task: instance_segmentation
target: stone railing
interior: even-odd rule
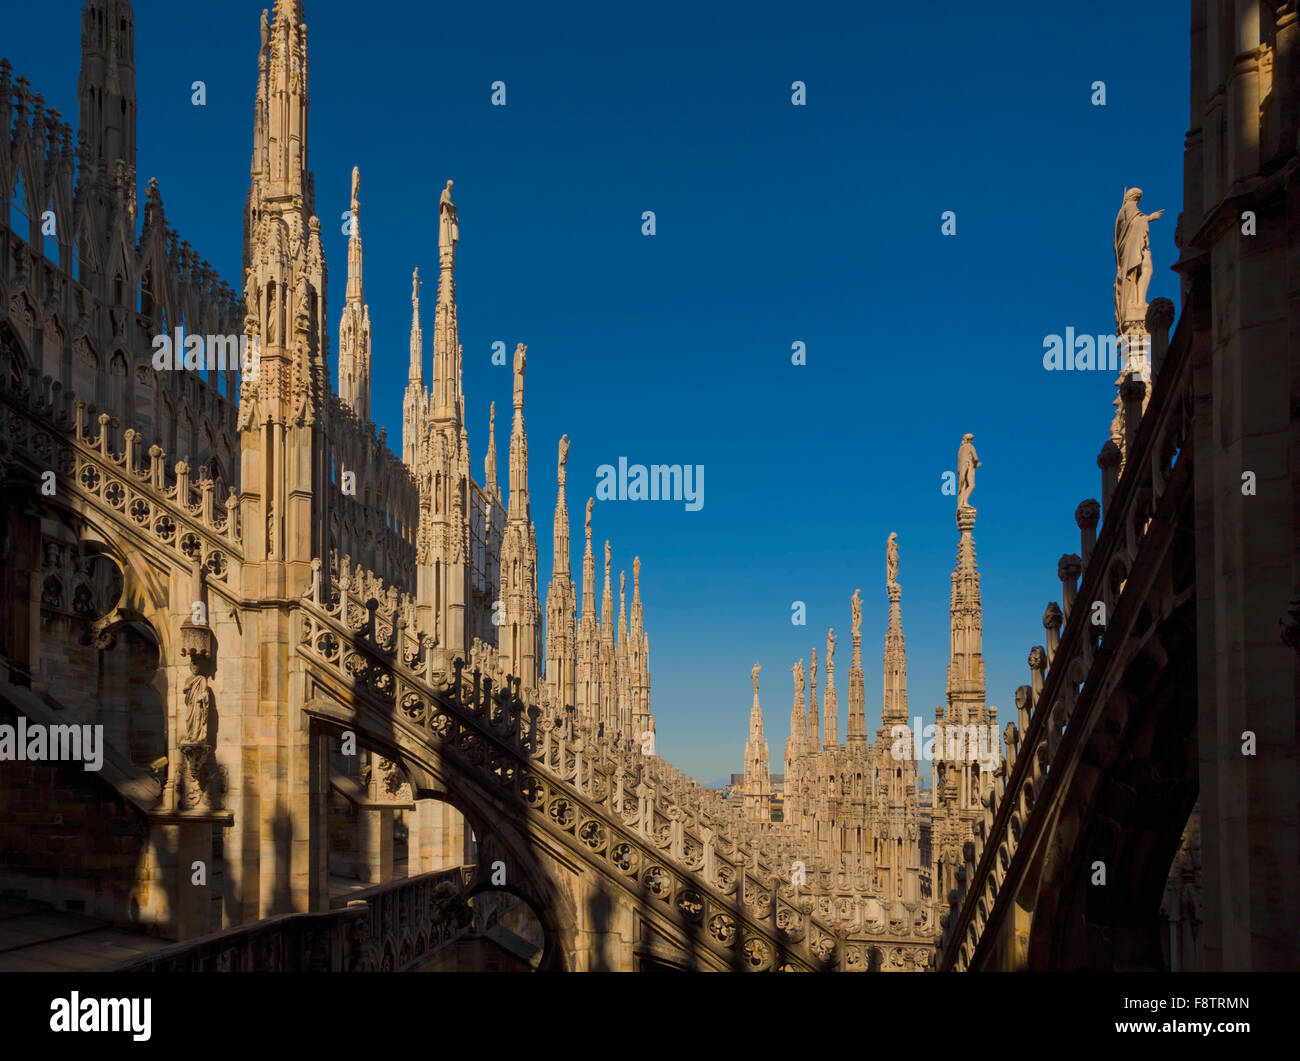
[[[1101,470],[1105,518],[1100,537],[1095,533],[1103,506],[1089,498],[1076,511],[1082,552],[1063,556],[1058,565],[1063,601],[1049,603],[1043,617],[1046,644],[1033,647],[1028,657],[1032,683],[1016,689],[1018,721],[1007,724],[1005,735],[1007,752],[984,803],[985,815],[975,828],[975,838],[964,845],[965,864],[956,871],[957,885],[947,897],[948,909],[940,918],[939,968],[967,970],[990,918],[1000,890],[1030,829],[1034,807],[1051,798],[1062,771],[1051,772],[1068,725],[1083,725],[1075,713],[1082,702],[1097,703],[1087,682],[1095,660],[1112,649],[1091,617],[1095,608],[1103,608],[1107,623],[1114,620],[1123,589],[1174,474],[1185,474],[1184,448],[1191,442],[1191,322],[1184,317],[1167,349],[1163,335],[1157,335],[1153,359],[1157,377],[1145,413],[1140,398],[1130,397],[1129,436],[1122,477],[1117,446],[1108,440],[1096,462]]]
[[[209,478],[193,484],[187,463],[179,460],[169,474],[162,449],[154,445],[142,455],[137,432],[128,428],[121,436],[121,449],[116,448],[109,414],[98,414],[98,433],[92,437],[86,433],[84,402],[69,394],[64,399],[46,376],[38,380],[33,372],[26,387],[0,386],[0,444],[4,461],[25,460],[38,478],[46,471],[54,471],[57,482],[70,487],[95,506],[135,528],[165,552],[175,554],[187,565],[200,559],[213,581],[231,582],[230,569],[242,559],[237,502],[233,491],[221,502],[215,497],[215,484]],[[8,379],[0,364],[0,381]]]
[[[349,942],[364,922],[367,910],[359,906],[337,911],[280,915],[233,929],[173,945],[126,961],[103,967],[103,972],[325,972],[349,969]]]
[[[595,735],[579,720],[545,714],[475,670],[466,683],[463,660],[453,660],[451,674],[444,673],[426,644],[424,659],[399,658],[393,644],[375,640],[369,623],[359,632],[340,622],[341,604],[326,605],[307,599],[300,612],[299,652],[355,699],[377,711],[388,741],[399,731],[414,744],[426,744],[505,800],[532,809],[537,824],[647,901],[650,909],[692,934],[698,925],[712,950],[737,968],[831,968],[841,957],[836,929],[811,916],[811,899],[796,893],[745,841],[732,841],[700,807],[678,802],[674,795],[687,789],[676,772],[670,773],[627,743]]]
[[[470,930],[472,916],[463,894],[469,867],[457,867],[389,883],[346,896],[343,907],[324,912],[284,914],[154,951],[104,968],[107,972],[143,972],[402,971]]]
[[[470,661],[461,672],[474,675],[473,703],[491,702],[497,717],[516,703],[531,702],[536,706],[539,733],[550,738],[548,766],[559,766],[561,745],[565,748],[566,766],[577,758],[568,750],[583,747],[582,786],[590,786],[592,772],[611,776],[631,822],[642,813],[637,788],[646,788],[648,828],[659,848],[693,871],[703,867],[699,853],[707,846],[718,875],[729,882],[724,893],[732,895],[736,864],[748,866],[751,895],[776,886],[782,900],[851,935],[845,964],[865,968],[869,964],[867,950],[858,948],[858,932],[869,933],[872,943],[932,945],[937,920],[932,902],[873,901],[865,876],[824,864],[805,853],[803,844],[791,829],[761,828],[746,821],[743,811],[657,756],[642,754],[640,746],[617,735],[602,736],[594,725],[545,701],[507,676],[495,648],[475,641]],[[322,643],[344,663],[348,682],[371,665],[397,669],[382,676],[378,688],[384,697],[403,671],[429,688],[440,689],[452,681],[452,664],[421,634],[410,634],[414,621],[412,600],[359,567],[353,569],[346,557],[333,569],[328,591],[317,577],[303,600],[343,624],[349,636],[328,635]],[[795,860],[805,863],[806,883],[796,888],[790,879]],[[682,821],[680,855],[673,849],[673,820]],[[911,949],[905,953],[910,967],[918,965]],[[345,643],[349,649],[340,658],[336,654]]]
[[[366,915],[361,925],[362,931],[354,936],[348,969],[352,971],[405,971],[443,946],[469,932],[472,927],[472,911],[464,896],[464,891],[474,871],[471,865],[432,872],[351,893],[342,900],[345,912],[363,907]]]

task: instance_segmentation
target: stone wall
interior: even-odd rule
[[[7,810],[0,822],[0,891],[71,908],[67,903],[84,903],[85,914],[120,923],[137,922],[156,871],[149,841],[149,826],[143,815],[94,772],[85,771],[81,763],[8,761],[0,763],[0,805]],[[0,702],[0,725],[17,725],[18,712]]]

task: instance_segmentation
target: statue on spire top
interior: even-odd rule
[[[1114,242],[1117,272],[1114,288],[1117,329],[1122,331],[1127,320],[1144,319],[1147,306],[1146,296],[1153,270],[1149,239],[1149,223],[1163,216],[1163,208],[1147,216],[1138,209],[1143,193],[1140,188],[1125,189],[1123,202],[1116,219]]]
[[[965,508],[970,508],[969,499],[975,485],[975,469],[981,465],[973,443],[973,434],[968,433],[963,436],[958,455],[958,510]]]
[[[859,637],[862,619],[862,614],[860,594],[860,589],[855,589],[851,601],[851,610],[852,618],[851,631],[852,635],[855,639]]]
[[[569,447],[569,443],[567,437],[567,433],[561,437],[559,444],[559,451],[557,477],[560,485],[564,485],[566,478],[566,465]]]
[[[453,181],[449,179],[440,197],[439,210],[439,246],[441,250],[451,250],[459,240],[457,210],[451,199],[451,190],[453,186]]]
[[[761,670],[761,663],[756,662],[751,671],[751,675],[755,696],[758,696],[758,677]]]
[[[524,389],[524,378],[526,363],[526,346],[519,342],[515,351],[513,368],[514,376],[514,408],[523,409]]]
[[[589,546],[592,536],[592,515],[594,503],[594,498],[589,498],[586,506],[585,525],[585,534]]]
[[[897,532],[891,532],[887,541],[887,587],[893,587],[897,585],[897,579],[899,559],[898,555]]]

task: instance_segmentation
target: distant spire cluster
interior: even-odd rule
[[[850,601],[852,650],[849,677],[847,741],[840,743],[834,660],[836,641],[834,630],[828,631],[823,662],[825,677],[819,724],[817,648],[812,648],[810,668],[801,658],[793,667],[794,694],[784,758],[782,823],[770,820],[773,788],[756,681],[745,752],[744,818],[765,830],[767,840],[796,858],[844,872],[847,893],[924,908],[952,888],[963,845],[972,835],[992,775],[972,756],[945,763],[942,750],[933,760],[934,787],[926,792],[920,784],[919,720],[909,716],[906,647],[902,624],[898,537],[891,532],[885,546],[885,585],[889,616],[884,645],[881,723],[874,742],[867,739],[861,639],[861,591],[855,590]],[[934,731],[949,725],[971,732],[996,721],[996,709],[986,706],[982,646],[982,609],[972,533],[976,512],[969,502],[977,461],[969,434],[963,438],[959,455],[963,478],[957,514],[959,534],[957,564],[952,576],[951,647],[946,708],[938,709]]]

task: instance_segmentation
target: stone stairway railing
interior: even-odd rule
[[[400,727],[409,737],[428,744],[505,803],[535,812],[521,829],[540,828],[591,863],[692,940],[696,938],[726,962],[744,969],[833,967],[839,951],[836,929],[810,916],[807,896],[785,895],[778,875],[743,842],[733,843],[703,814],[693,813],[673,798],[681,780],[651,765],[652,759],[609,738],[591,736],[588,728],[527,705],[475,669],[467,682],[462,660],[453,661],[451,675],[435,669],[436,655],[426,650],[422,662],[373,639],[371,624],[356,632],[340,623],[340,603],[329,604],[303,600],[298,651],[360,701],[371,705],[389,732]]]
[[[845,964],[854,967],[855,957],[866,968],[866,933],[873,943],[932,945],[935,920],[931,902],[893,902],[872,895],[866,877],[839,866],[826,865],[808,853],[806,845],[793,829],[775,824],[761,828],[748,821],[740,807],[701,785],[657,755],[642,755],[639,743],[599,734],[597,727],[550,703],[544,692],[525,690],[508,677],[495,649],[476,640],[465,673],[477,671],[486,695],[538,704],[540,724],[572,747],[581,740],[588,761],[617,762],[637,776],[624,782],[630,808],[637,805],[630,794],[644,781],[657,809],[661,847],[669,842],[671,816],[678,815],[684,823],[683,845],[687,848],[707,831],[713,835],[712,848],[728,865],[743,859],[755,881],[775,884],[783,898],[849,938]],[[449,681],[451,667],[422,634],[409,634],[415,620],[410,600],[359,568],[352,570],[345,557],[341,568],[332,566],[328,612],[340,620],[345,613],[340,602],[347,597],[346,626],[350,637],[374,648],[383,660],[393,661],[400,638],[403,666],[437,689]],[[803,863],[806,881],[797,888],[790,882],[796,861]],[[326,595],[318,579],[306,599],[319,605]]]
[[[767,833],[742,840],[746,827],[742,810],[655,755],[642,755],[638,742],[627,743],[619,736],[599,736],[597,728],[552,706],[543,691],[522,688],[508,676],[494,647],[475,641],[467,669],[478,669],[484,682],[538,706],[545,717],[553,714],[553,724],[564,727],[570,740],[581,738],[590,747],[600,747],[604,753],[639,763],[662,792],[662,798],[714,830],[718,846],[730,849],[739,844],[746,857],[766,865],[786,865],[785,860],[773,858],[777,845],[767,843]],[[423,674],[426,680],[435,684],[448,680],[448,661],[431,651],[427,637],[411,631],[415,625],[414,601],[357,566],[354,570],[345,556],[340,567],[332,564],[329,612],[344,623],[351,635],[378,649],[386,657],[394,656],[399,635],[403,646],[402,664]],[[317,580],[306,596],[318,605],[324,595]],[[346,614],[339,603],[347,597]]]
[[[964,844],[965,864],[956,871],[957,887],[947,896],[948,908],[940,917],[939,968],[966,970],[992,912],[999,891],[1028,832],[1035,806],[1052,794],[1052,769],[1067,726],[1080,722],[1075,712],[1082,698],[1095,703],[1086,686],[1095,664],[1116,650],[1092,619],[1093,604],[1102,604],[1107,621],[1113,621],[1125,585],[1160,503],[1176,474],[1185,473],[1183,453],[1191,438],[1191,324],[1182,321],[1166,352],[1157,344],[1155,368],[1158,373],[1145,414],[1130,411],[1127,457],[1121,479],[1118,447],[1108,440],[1097,462],[1102,471],[1103,506],[1091,498],[1079,504],[1075,517],[1081,534],[1081,555],[1064,555],[1058,565],[1063,602],[1050,602],[1043,616],[1046,645],[1034,646],[1028,657],[1032,683],[1017,688],[1018,721],[1006,727],[1007,754],[995,775],[974,840]],[[1105,520],[1099,538],[1096,529],[1104,505]]]
[[[254,972],[403,971],[469,931],[473,917],[463,894],[469,867],[455,867],[392,882],[346,896],[340,907],[324,912],[284,914],[167,947],[101,969],[108,972]]]
[[[229,582],[231,566],[242,559],[237,500],[233,490],[225,500],[217,500],[213,480],[191,481],[188,463],[179,460],[169,473],[163,451],[155,445],[142,454],[139,435],[132,428],[122,432],[118,449],[109,414],[98,414],[98,432],[92,437],[86,430],[85,402],[69,393],[61,396],[48,377],[37,378],[33,371],[24,387],[0,384],[0,461],[23,461],[41,484],[44,472],[53,471],[56,490],[70,488],[95,507],[135,529],[165,553],[175,555],[186,567],[199,559],[212,581]],[[0,365],[0,381],[8,379]]]

